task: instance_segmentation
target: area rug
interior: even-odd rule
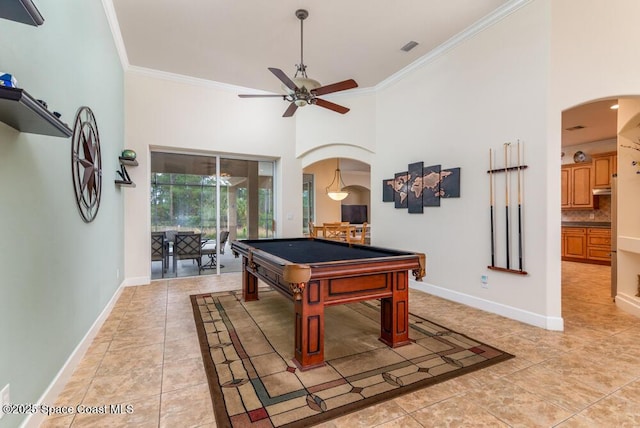
[[[243,302],[241,291],[202,294],[191,296],[197,329],[218,427],[307,427],[393,398],[509,359],[512,355],[434,323],[416,314],[410,314],[410,334],[411,344],[397,348],[389,348],[378,340],[380,329],[379,300],[327,307],[325,311],[325,367],[300,371],[293,362],[293,302],[275,291],[261,290],[259,301]]]

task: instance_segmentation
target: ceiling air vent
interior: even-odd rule
[[[414,48],[418,45],[418,42],[412,41],[410,41],[401,48],[402,51],[407,52],[408,52]]]
[[[577,125],[572,127],[566,128],[564,129],[567,131],[573,131],[578,130],[586,128],[585,127],[581,125]]]

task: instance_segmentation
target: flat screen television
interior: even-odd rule
[[[356,224],[360,224],[368,222],[367,205],[341,205],[341,221]]]

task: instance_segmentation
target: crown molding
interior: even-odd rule
[[[450,50],[472,37],[518,10],[533,0],[513,0],[506,3],[502,6],[465,29],[404,68],[390,76],[375,86],[376,91],[386,88],[401,80],[407,75],[419,68],[436,60]]]
[[[112,35],[117,52],[119,56],[122,68],[126,71],[129,66],[129,62],[124,42],[122,36],[120,27],[112,0],[101,0]]]
[[[184,75],[137,66],[129,65],[125,71],[145,76],[160,79],[196,86],[214,88],[236,93],[241,92],[248,92],[254,94],[267,94],[284,95],[257,89],[234,85],[211,80]],[[337,98],[343,96],[365,95],[375,93],[375,88],[356,88],[344,93],[328,94],[322,98]]]
[[[154,78],[195,86],[206,87],[225,90],[231,92],[249,92],[257,94],[274,94],[270,92],[219,82],[201,78],[147,68],[137,66],[129,65],[126,71],[132,73]]]

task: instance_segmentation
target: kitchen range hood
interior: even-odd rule
[[[597,189],[592,189],[592,192],[594,196],[605,195],[612,195],[611,188],[599,188]]]

